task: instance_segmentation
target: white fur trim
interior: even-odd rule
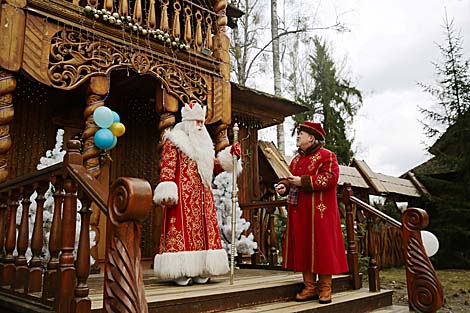
[[[230,152],[231,146],[228,146],[222,150],[218,153],[217,157],[223,169],[228,172],[233,172],[234,167],[233,166],[233,157],[231,153]],[[237,175],[239,175],[243,169],[241,159],[237,159]]]
[[[163,199],[172,200],[174,200],[176,204],[178,201],[178,188],[175,182],[171,181],[163,181],[165,182],[160,182],[157,186],[154,191],[153,200],[156,204],[161,204]]]
[[[226,251],[222,249],[218,250],[188,251],[157,254],[154,259],[154,270],[157,277],[167,280],[174,280],[179,277],[183,276],[192,277],[200,276],[205,277],[210,276],[223,275],[229,271],[228,259]]]

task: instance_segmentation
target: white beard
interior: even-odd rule
[[[180,150],[197,163],[198,171],[202,181],[205,185],[209,187],[211,186],[213,174],[215,153],[213,142],[207,130],[204,126],[200,127],[197,126],[195,121],[184,121],[179,123],[167,134],[167,138],[175,144]]]

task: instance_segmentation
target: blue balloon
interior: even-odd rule
[[[96,108],[93,114],[94,121],[99,127],[103,128],[107,128],[113,123],[114,117],[113,111],[108,108],[109,107],[104,106]]]
[[[95,133],[94,138],[95,145],[99,148],[105,150],[110,149],[114,142],[115,137],[109,129],[100,129]]]
[[[108,150],[110,150],[114,148],[117,144],[117,138],[118,137],[114,136],[114,139],[112,144],[111,147],[108,148]]]
[[[120,118],[119,114],[114,111],[112,111],[112,112],[114,116],[113,123],[118,122],[120,122]]]

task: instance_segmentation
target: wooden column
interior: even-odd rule
[[[12,96],[13,92],[16,88],[16,80],[12,73],[0,68],[0,184],[6,181],[9,175],[8,164],[8,151],[10,150],[12,143],[9,129],[9,125],[14,116],[14,110],[12,100]]]
[[[42,181],[34,184],[34,188],[37,193],[36,204],[37,204],[35,220],[31,243],[32,258],[29,265],[29,273],[26,286],[25,287],[25,293],[37,292],[41,291],[42,281],[42,277],[41,260],[40,256],[42,251],[44,241],[43,230],[43,211],[45,199],[45,193],[49,186],[49,181]]]
[[[62,205],[64,197],[63,184],[63,177],[58,175],[52,177],[51,182],[54,188],[53,198],[54,196],[54,207],[53,218],[50,232],[49,243],[49,247],[50,259],[47,265],[47,270],[44,276],[43,298],[45,299],[54,298],[57,290],[58,282],[57,276],[59,263],[59,255],[62,244]]]
[[[83,147],[82,158],[83,156],[83,164],[91,175],[96,178],[100,177],[101,171],[100,157],[101,151],[95,146],[94,139],[94,135],[100,129],[94,122],[93,114],[97,107],[105,106],[104,99],[108,92],[109,88],[109,82],[107,76],[99,76],[90,78],[90,81],[87,92],[87,106],[84,113],[85,121],[85,129],[82,135]],[[96,247],[92,252],[93,258],[98,261],[99,257],[98,252],[98,247],[101,235],[99,224],[101,211],[98,207],[92,205],[92,214],[90,218],[90,224],[92,229],[96,234]],[[104,182],[106,186],[109,182]],[[97,267],[96,271],[100,271]]]

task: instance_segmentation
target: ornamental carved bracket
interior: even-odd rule
[[[195,101],[206,105],[210,102],[209,85],[210,77],[187,66],[168,61],[162,57],[150,54],[138,49],[118,45],[106,40],[92,40],[79,31],[65,29],[58,32],[51,40],[48,70],[48,76],[52,86],[59,89],[71,90],[76,88],[93,76],[109,76],[113,69],[130,68],[142,75],[147,74],[158,78],[165,86],[168,92],[176,97],[184,103]]]

